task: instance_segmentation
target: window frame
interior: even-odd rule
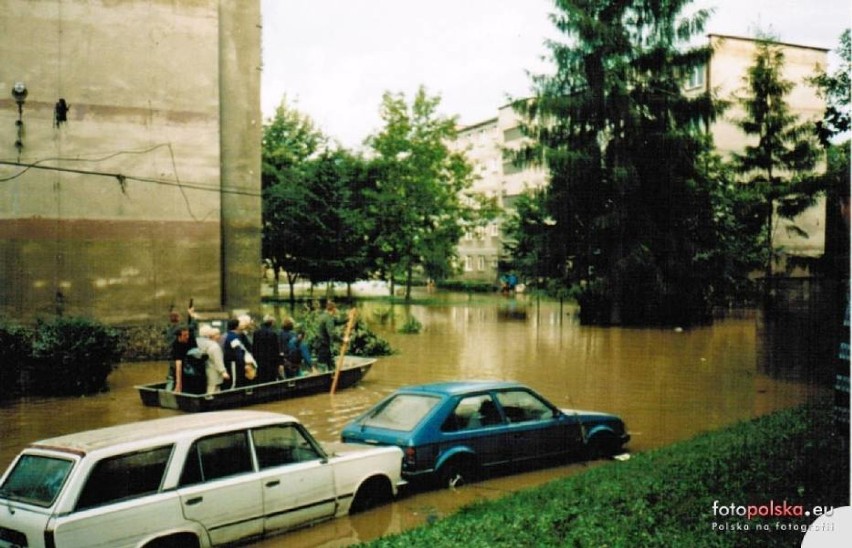
[[[91,466],[77,496],[74,506],[74,512],[78,512],[153,495],[161,492],[175,452],[175,443],[162,444],[108,456],[101,458]],[[165,459],[145,468],[161,467],[159,478],[156,488],[150,487],[143,491],[127,491],[106,496],[102,493],[97,493],[98,497],[92,499],[92,501],[87,500],[89,486],[96,480],[99,484],[128,486],[128,481],[121,481],[117,474],[118,470],[104,472],[104,477],[97,477],[101,472],[101,467],[123,460],[131,460],[141,456],[165,451]],[[139,466],[134,467],[132,462],[124,464],[124,470],[132,474],[134,478],[138,476]],[[110,475],[114,477],[114,482],[107,481]],[[98,487],[93,485],[93,489],[101,489]]]

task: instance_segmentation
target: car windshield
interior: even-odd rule
[[[439,403],[440,398],[433,396],[409,394],[398,394],[373,411],[364,418],[361,425],[403,431],[410,431],[422,420],[429,411]]]
[[[45,507],[51,506],[59,492],[73,464],[72,460],[34,455],[23,455],[17,462],[0,488],[0,497]]]

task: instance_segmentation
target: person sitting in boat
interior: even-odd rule
[[[279,378],[285,378],[297,375],[288,375],[288,367],[292,370],[294,365],[289,362],[289,348],[290,340],[297,335],[294,330],[295,324],[292,318],[286,316],[281,323],[281,327],[278,332],[279,336],[279,347],[281,354],[280,361],[282,365],[279,369]]]
[[[294,333],[289,339],[286,355],[285,370],[285,378],[291,378],[301,376],[304,371],[311,371],[315,372],[312,367],[312,358],[310,349],[308,344],[305,340],[305,328],[301,326],[295,329]]]
[[[230,376],[224,364],[223,351],[219,343],[221,336],[221,332],[217,328],[207,325],[199,327],[199,336],[197,343],[200,350],[207,355],[207,360],[205,369],[206,381],[206,393],[209,394],[220,391],[223,382],[230,380]]]

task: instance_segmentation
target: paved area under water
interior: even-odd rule
[[[526,298],[461,298],[456,294],[447,305],[407,306],[367,302],[360,305],[360,315],[398,351],[395,355],[381,358],[360,385],[333,395],[323,394],[255,406],[297,416],[320,441],[336,441],[343,425],[399,386],[454,379],[514,379],[530,385],[560,407],[609,411],[623,416],[633,437],[628,447],[631,452],[643,451],[830,394],[831,386],[766,376],[758,365],[756,320],[750,317],[719,320],[711,326],[685,330],[604,328],[580,326],[570,308]],[[455,491],[444,490],[408,493],[394,503],[354,517],[339,519],[256,543],[259,547],[288,546],[344,546],[409,529],[442,517],[473,501],[495,498],[585,470],[600,463],[569,463],[494,477]],[[111,392],[87,398],[18,401],[0,406],[0,461],[5,468],[22,446],[34,440],[85,429],[172,415],[180,412],[143,407],[133,386],[162,379],[166,368],[165,362],[123,364],[110,378]],[[404,335],[396,331],[412,315],[424,326],[420,334]],[[281,314],[282,310],[270,308],[263,311]]]

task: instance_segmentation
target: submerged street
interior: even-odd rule
[[[393,305],[371,301],[359,303],[360,314],[378,334],[388,339],[397,353],[380,359],[359,386],[330,395],[324,394],[269,403],[253,407],[297,416],[320,441],[337,441],[343,425],[399,386],[437,381],[472,379],[507,379],[527,383],[560,407],[612,412],[623,417],[633,438],[627,447],[632,452],[645,451],[830,394],[831,386],[774,378],[761,372],[756,320],[750,316],[717,320],[713,326],[690,329],[628,329],[579,326],[570,307],[520,296],[516,298],[436,294],[448,300],[448,305]],[[124,363],[110,378],[111,392],[87,398],[15,401],[0,408],[0,459],[5,467],[25,443],[59,434],[181,413],[142,405],[134,385],[160,380],[165,374],[166,362]],[[477,500],[493,498],[582,471],[597,464],[569,463],[491,478],[455,491],[444,490],[408,493],[394,503],[351,518],[338,519],[285,535],[290,546],[342,546],[409,529],[456,511],[460,506]],[[424,325],[421,333],[405,335],[396,331],[411,315]],[[278,546],[281,537],[256,543],[265,547]],[[281,315],[283,311],[266,304],[261,312]],[[786,379],[803,375],[785,374]]]

